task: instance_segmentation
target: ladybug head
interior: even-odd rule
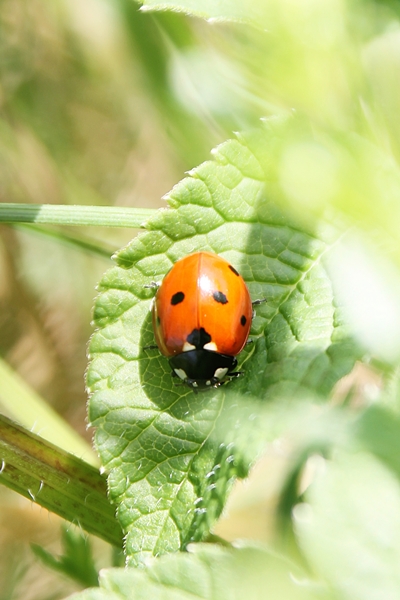
[[[229,376],[235,376],[239,374],[232,372],[237,365],[237,361],[235,357],[222,354],[202,348],[183,352],[172,357],[169,360],[173,375],[179,377],[185,384],[194,389],[208,389],[212,387],[217,387],[229,380]]]

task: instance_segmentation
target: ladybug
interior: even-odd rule
[[[236,355],[240,353],[248,339],[253,313],[252,303],[248,289],[243,279],[234,267],[224,259],[215,254],[207,252],[197,252],[178,260],[164,278],[156,293],[152,308],[152,318],[156,343],[162,354],[168,357],[173,375],[178,377],[191,388],[198,389],[216,387],[241,373],[233,372],[237,365]]]

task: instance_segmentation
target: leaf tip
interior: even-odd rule
[[[191,169],[186,172],[187,175],[191,177],[195,177],[196,175],[197,167],[196,167],[192,169]],[[213,151],[212,149],[211,154]]]
[[[152,7],[147,5],[145,5],[143,4],[139,9],[139,11],[144,12],[150,12],[152,11]]]

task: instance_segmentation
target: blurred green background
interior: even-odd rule
[[[353,323],[356,334],[369,325],[366,345],[381,358],[395,364],[400,356],[399,288],[400,233],[400,35],[398,2],[343,0],[274,0],[258,3],[268,25],[268,32],[238,23],[208,22],[181,14],[140,12],[133,0],[0,0],[0,202],[109,205],[158,208],[165,205],[162,197],[190,169],[210,157],[210,150],[236,131],[257,125],[261,117],[298,115],[306,125],[289,129],[280,142],[276,163],[270,164],[283,203],[309,223],[322,217],[337,224],[356,226],[359,233],[333,262],[332,275],[346,304],[355,307]],[[95,246],[116,250],[132,238],[134,230],[11,227],[0,224],[0,356],[89,442],[92,434],[86,431],[84,375],[95,284],[110,263],[103,257],[74,247],[74,236],[91,240]],[[60,598],[76,588],[38,565],[27,545],[33,540],[59,552],[59,520],[0,486],[0,600]],[[239,496],[235,525],[221,524],[220,534],[268,538],[272,525],[266,506],[275,504],[281,475],[278,458],[267,465],[269,486],[264,490],[265,470],[256,480],[252,508]],[[382,290],[378,300],[382,317],[391,309],[388,325],[362,304],[372,287]],[[380,375],[362,372],[358,379],[362,386],[380,387]],[[95,550],[100,565],[109,563],[109,548],[97,541]],[[350,285],[360,270],[365,274],[355,291]],[[264,506],[261,518],[253,509],[259,501]],[[348,267],[343,279],[343,256]],[[251,522],[240,519],[251,513]]]

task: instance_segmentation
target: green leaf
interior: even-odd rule
[[[365,453],[352,454],[338,453],[332,461],[326,461],[306,495],[306,502],[297,506],[294,511],[294,520],[299,542],[309,561],[311,568],[333,587],[342,600],[374,600],[378,598],[398,598],[400,591],[400,577],[398,567],[400,556],[400,486],[397,478],[374,457]]]
[[[236,21],[245,23],[249,23],[260,28],[262,23],[267,24],[265,17],[266,10],[264,4],[259,0],[251,0],[246,3],[240,2],[237,0],[205,0],[203,1],[195,0],[158,0],[143,0],[143,10],[170,10],[207,19],[214,19],[220,21]]]
[[[400,416],[378,405],[369,408],[359,417],[352,428],[351,445],[352,449],[368,451],[381,460],[386,467],[390,468],[397,477],[400,478]]]
[[[200,545],[193,552],[164,557],[152,563],[143,570],[133,569],[114,569],[103,571],[100,576],[100,589],[110,596],[99,594],[99,590],[87,590],[83,593],[74,595],[70,600],[92,600],[103,598],[139,600],[151,598],[155,600],[193,600],[197,598],[204,600],[232,600],[244,598],[251,600],[266,598],[270,600],[310,600],[321,597],[322,589],[309,583],[295,566],[284,559],[261,548],[245,548],[229,550],[210,545]]]
[[[60,557],[56,558],[42,547],[35,544],[31,545],[32,550],[38,558],[42,560],[44,564],[52,569],[62,573],[75,580],[84,586],[89,587],[98,585],[98,573],[95,567],[90,543],[88,537],[78,530],[64,526],[62,530],[62,544],[64,553]]]
[[[257,442],[247,455],[235,449],[235,429],[223,436],[223,424],[230,412],[227,394],[237,394],[239,404],[245,403],[243,394],[262,405],[274,398],[298,398],[302,395],[324,396],[338,379],[350,370],[359,352],[346,334],[340,311],[336,308],[324,260],[337,233],[326,230],[323,235],[306,229],[279,207],[280,197],[273,168],[275,148],[286,123],[277,121],[223,144],[214,152],[214,160],[201,165],[175,187],[168,197],[170,209],[161,211],[147,223],[148,232],[138,237],[116,256],[118,266],[107,272],[100,283],[94,313],[97,330],[90,343],[90,363],[87,380],[90,393],[89,416],[91,424],[97,428],[95,442],[105,468],[109,473],[110,498],[118,505],[117,514],[126,535],[126,552],[133,565],[150,557],[184,548],[188,542],[204,539],[222,508],[234,477],[245,475],[256,454]],[[154,342],[150,311],[152,290],[146,287],[163,276],[178,258],[198,250],[213,251],[228,259],[242,274],[248,285],[253,299],[266,298],[267,302],[257,308],[251,334],[253,341],[238,358],[245,375],[225,387],[196,395],[188,388],[174,386],[167,360],[156,350],[145,349]],[[261,429],[257,435],[266,440]]]

